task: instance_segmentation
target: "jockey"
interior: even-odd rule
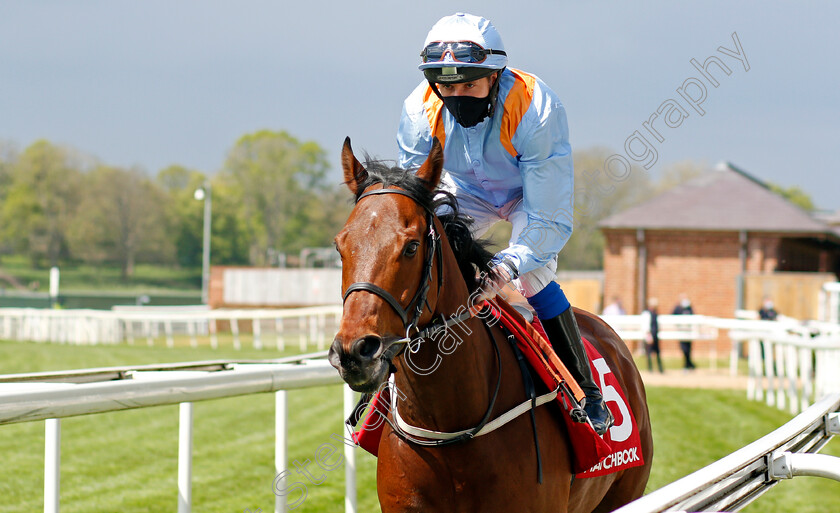
[[[512,281],[534,309],[558,356],[568,367],[586,395],[584,408],[598,434],[604,434],[613,421],[594,380],[570,303],[555,279],[558,253],[570,238],[573,224],[573,166],[565,111],[557,96],[536,76],[507,67],[508,59],[499,33],[487,19],[459,12],[437,21],[426,37],[419,67],[427,78],[405,100],[398,133],[399,165],[404,168],[418,168],[429,154],[433,137],[437,137],[444,148],[445,173],[440,186],[456,196],[461,211],[474,219],[473,230],[480,236],[499,220],[507,220],[513,225],[509,246],[495,255],[478,294],[479,300],[491,298],[505,285]]]

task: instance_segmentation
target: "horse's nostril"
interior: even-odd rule
[[[380,348],[382,341],[380,337],[374,336],[367,336],[362,339],[360,344],[358,347],[358,352],[361,357],[366,358],[372,358]]]
[[[342,350],[341,342],[337,337],[331,345],[328,355],[328,359],[330,363],[333,367],[338,368],[341,366]]]

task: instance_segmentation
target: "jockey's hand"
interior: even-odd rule
[[[477,291],[472,295],[473,301],[473,305],[479,304],[486,300],[493,299],[502,288],[508,283],[512,281],[514,277],[508,265],[504,263],[499,263],[493,267],[487,272],[482,274],[481,279],[481,283]]]

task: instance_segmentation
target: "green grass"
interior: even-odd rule
[[[178,407],[166,406],[63,419],[62,424],[61,508],[63,512],[154,512],[175,510],[177,493],[177,463]],[[195,403],[194,417],[193,512],[273,511],[274,399],[272,393],[240,397]],[[790,415],[760,403],[747,401],[741,391],[650,388],[648,392],[656,449],[649,492],[726,455],[789,421]],[[281,354],[272,350],[255,350],[243,340],[245,347],[239,352],[224,343],[220,349],[137,345],[103,346],[74,346],[0,342],[0,373],[227,358],[274,358]],[[26,512],[42,510],[44,422],[0,426],[0,512]],[[289,391],[289,462],[314,460],[317,448],[326,442],[338,445],[329,435],[342,434],[340,386]],[[840,511],[839,484],[816,478],[799,478],[783,482],[743,511],[804,512]],[[325,473],[323,485],[307,485],[308,498],[294,511],[343,512],[344,467]],[[375,490],[375,459],[362,451],[357,451],[359,511],[378,511]],[[823,452],[840,456],[840,443],[834,439]],[[295,473],[292,482],[304,479]]]
[[[62,263],[60,267],[61,292],[86,292],[93,291],[154,293],[159,292],[194,292],[201,289],[201,268],[178,268],[144,264],[136,264],[134,276],[126,280],[121,279],[121,271],[119,266],[108,264],[96,265],[80,263]],[[12,275],[25,287],[34,286],[33,290],[44,292],[49,291],[49,268],[33,268],[25,257],[17,255],[4,255],[0,260],[0,275]],[[0,286],[11,287],[4,281],[0,280]]]

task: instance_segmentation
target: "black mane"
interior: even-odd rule
[[[423,208],[436,212],[443,211],[447,213],[437,215],[443,225],[444,231],[457,260],[461,273],[471,293],[477,288],[476,273],[487,269],[493,254],[485,248],[485,243],[474,239],[470,230],[472,219],[460,212],[455,197],[449,192],[439,189],[430,192],[425,181],[416,176],[414,170],[406,170],[399,167],[390,167],[380,161],[366,158],[364,166],[368,174],[367,178],[358,186],[356,200],[370,186],[381,183],[385,187],[396,186],[408,192]]]

